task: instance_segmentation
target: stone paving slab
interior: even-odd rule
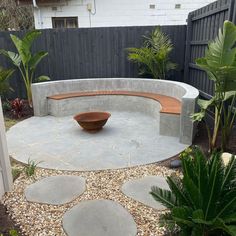
[[[63,218],[63,227],[68,236],[136,236],[137,232],[137,228],[132,216],[128,211],[116,202],[109,200],[88,200],[80,203],[76,206],[66,212]]]
[[[48,204],[57,205],[64,204],[70,202],[76,198],[84,192],[86,188],[86,181],[83,177],[75,176],[69,176],[63,175],[65,176],[55,176],[47,177],[27,187],[25,191],[25,195],[27,200],[31,202],[43,203]]]
[[[154,200],[150,193],[151,189],[152,186],[156,186],[165,189],[169,190],[169,189],[168,185],[164,177],[158,176],[148,176],[140,179],[137,179],[131,180],[125,183],[124,184],[121,189],[123,193],[129,197],[146,205],[150,207],[154,208],[158,210],[162,210],[166,208],[160,203]]]

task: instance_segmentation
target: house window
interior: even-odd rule
[[[53,28],[78,28],[78,17],[52,17],[52,22]]]
[[[175,9],[181,9],[181,4],[175,4]]]

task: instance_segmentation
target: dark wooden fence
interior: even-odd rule
[[[141,26],[139,27],[116,27],[100,28],[62,29],[58,30],[52,29],[42,30],[42,34],[33,47],[33,51],[43,50],[48,51],[49,56],[43,60],[37,70],[38,75],[44,74],[49,76],[52,80],[93,78],[138,77],[138,70],[137,65],[127,60],[127,53],[126,48],[133,47],[139,47],[142,45],[143,35],[147,35],[152,31],[154,27],[148,26]],[[225,20],[229,20],[236,23],[236,0],[219,0],[190,13],[188,17],[187,26],[161,26],[162,31],[169,35],[175,47],[171,57],[172,60],[178,64],[178,70],[171,73],[170,79],[178,81],[183,81],[194,86],[199,89],[202,96],[209,99],[213,93],[213,83],[207,78],[206,73],[195,65],[195,59],[204,56],[208,42],[216,37]],[[15,73],[11,83],[15,89],[14,97],[18,96],[24,97],[25,93],[23,84],[18,73]],[[0,32],[0,47],[9,50],[15,50],[10,38],[10,32]],[[0,65],[7,67],[12,65],[4,58],[0,56]],[[11,32],[22,37],[25,32]]]
[[[100,28],[62,29],[58,30],[52,29],[42,30],[42,34],[38,40],[33,44],[33,51],[44,50],[48,52],[49,56],[43,60],[37,70],[37,75],[47,75],[53,80],[91,78],[138,77],[137,65],[128,61],[126,48],[133,47],[139,47],[142,45],[143,35],[147,35],[152,31],[154,27],[118,27]],[[162,26],[162,31],[169,35],[175,48],[171,56],[172,60],[178,64],[178,71],[171,74],[171,79],[179,81],[183,81],[183,74],[185,55],[186,26]],[[14,97],[19,96],[24,97],[25,93],[23,84],[18,73],[15,73],[11,83],[15,90]],[[6,32],[0,32],[0,48],[16,51],[10,39],[10,32]],[[9,67],[12,65],[4,57],[0,57],[0,65]],[[19,36],[23,36],[25,32],[11,32]]]
[[[225,20],[229,20],[235,23],[236,11],[235,6],[236,8],[235,0],[221,0],[211,3],[205,7],[199,9],[190,13],[188,17],[187,33],[186,40],[185,70],[184,75],[184,80],[185,82],[194,86],[199,89],[202,96],[206,98],[210,98],[213,93],[213,83],[207,78],[206,73],[196,66],[195,63],[196,58],[204,56],[205,52],[208,42],[216,37]]]

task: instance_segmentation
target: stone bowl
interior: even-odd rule
[[[76,120],[81,127],[86,130],[92,131],[97,130],[99,130],[104,126],[111,115],[110,113],[106,112],[83,112],[85,113],[80,113],[74,116],[74,120]]]

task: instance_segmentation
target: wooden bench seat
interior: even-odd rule
[[[161,105],[161,113],[175,114],[180,115],[181,111],[181,102],[178,100],[172,97],[153,93],[140,92],[128,91],[91,91],[87,92],[78,92],[70,93],[58,94],[46,97],[49,99],[58,100],[73,98],[78,97],[92,96],[105,95],[117,95],[132,96],[136,96],[143,97],[151,99],[158,101]]]

